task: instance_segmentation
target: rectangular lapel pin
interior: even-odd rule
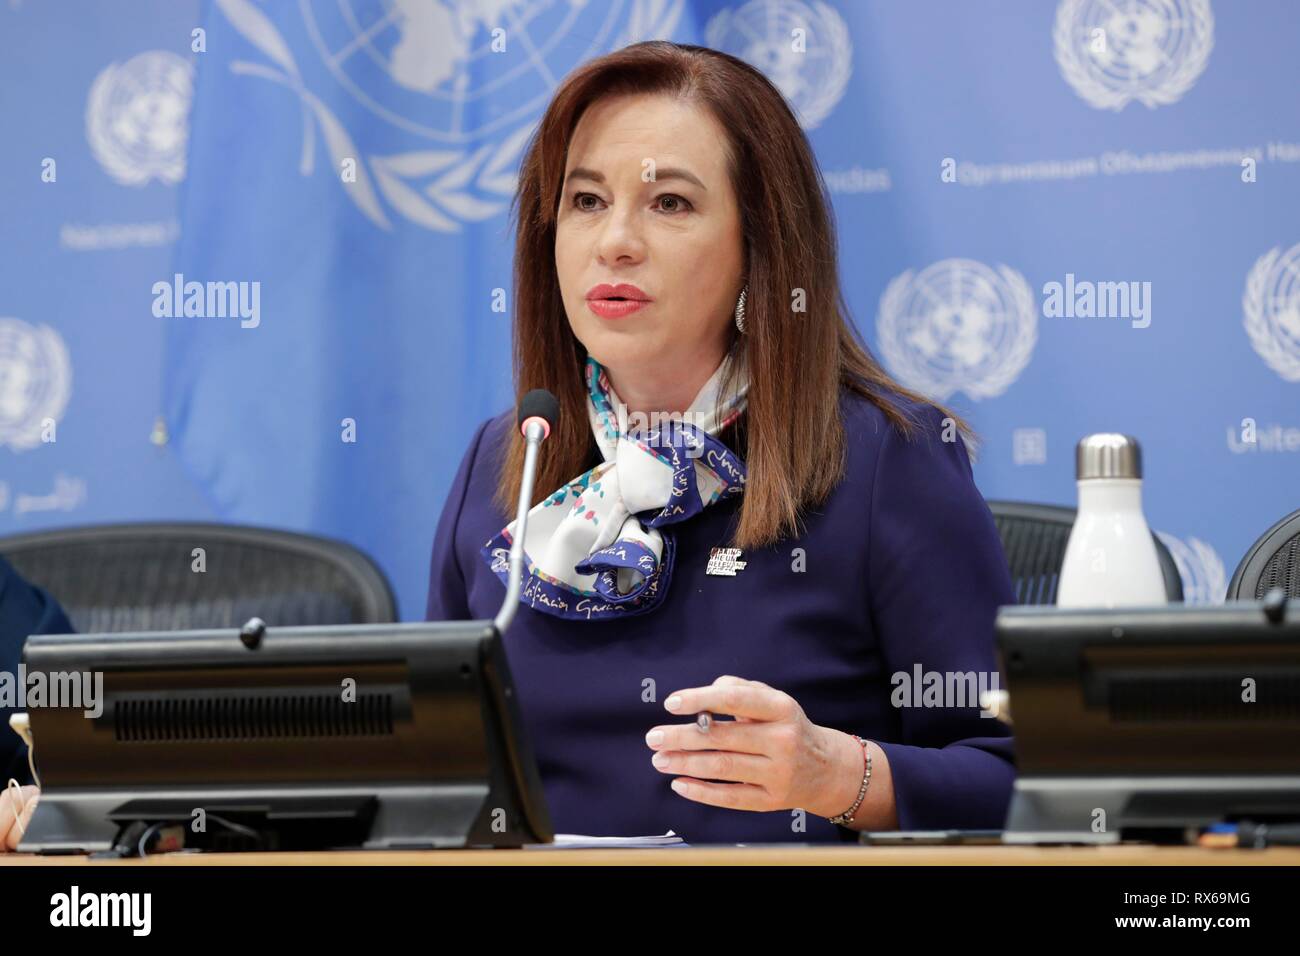
[[[738,560],[743,550],[736,548],[729,548],[715,547],[711,549],[706,569],[706,575],[727,576],[735,577],[739,570],[743,570],[748,562]]]

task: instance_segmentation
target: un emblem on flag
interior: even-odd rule
[[[842,16],[827,3],[795,0],[752,0],[737,9],[723,9],[708,22],[705,32],[707,45],[745,60],[768,76],[790,103],[805,130],[816,128],[842,99],[852,72],[852,48],[849,30]]]
[[[1242,301],[1245,329],[1255,350],[1273,370],[1286,381],[1300,381],[1300,243],[1284,251],[1278,246],[1258,259],[1248,275]]]
[[[601,3],[572,0],[344,0],[327,4],[299,4],[304,31],[336,87],[309,89],[296,52],[275,22],[293,14],[290,5],[261,8],[246,0],[215,0],[231,25],[270,60],[270,64],[235,61],[233,72],[270,79],[296,92],[315,125],[305,124],[302,172],[311,172],[312,140],[318,127],[335,169],[348,168],[352,178],[343,180],[349,198],[377,227],[392,229],[391,212],[427,229],[457,233],[465,222],[483,221],[506,210],[517,185],[517,162],[540,114],[564,75],[582,61],[639,40],[668,36],[680,17],[685,0],[613,0]],[[362,130],[345,124],[334,107],[339,96],[351,98],[378,122]],[[383,154],[367,147],[382,140],[385,151],[405,139],[416,148]]]
[[[887,365],[902,382],[942,402],[959,389],[976,400],[1001,395],[1027,365],[1037,339],[1037,313],[1034,293],[1022,274],[1002,264],[995,269],[974,260],[950,259],[936,262],[915,275],[910,269],[891,281],[882,296],[877,319],[878,346]]]
[[[148,51],[119,64],[113,63],[100,72],[90,88],[86,110],[86,134],[92,153],[108,174],[123,185],[142,186],[155,178],[172,185],[184,178],[189,113],[193,90],[193,68],[187,60],[169,51]]]
[[[1122,110],[1134,98],[1151,109],[1178,101],[1204,70],[1213,46],[1214,22],[1209,0],[1128,0],[1120,4],[1110,0],[1062,0],[1057,11],[1054,32],[1055,56],[1064,78],[1086,102],[1098,109]]]
[[[37,327],[13,318],[0,318],[0,446],[7,446],[16,451],[28,450],[41,443],[44,422],[48,419],[57,421],[65,410],[71,391],[71,364],[66,346],[56,330],[44,325]]]

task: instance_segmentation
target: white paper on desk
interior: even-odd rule
[[[687,846],[673,831],[669,830],[663,835],[636,836],[632,837],[610,836],[593,836],[570,834],[555,834],[553,843],[529,844],[525,845],[525,849],[619,848],[641,848]]]

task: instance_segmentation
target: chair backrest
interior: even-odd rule
[[[1300,509],[1279,521],[1255,542],[1242,558],[1229,583],[1226,600],[1248,600],[1261,598],[1270,590],[1280,587],[1291,599],[1300,598]]]
[[[47,590],[64,608],[76,630],[87,633],[239,627],[252,616],[260,617],[270,626],[390,623],[396,619],[395,601],[385,576],[367,555],[343,542],[276,530],[209,523],[139,523],[64,529],[0,538],[0,551],[25,579]]]
[[[1064,506],[1005,501],[988,501],[1001,539],[1010,570],[1018,605],[1051,605],[1055,603],[1067,542],[1076,517],[1076,509]],[[1172,603],[1183,602],[1182,580],[1173,557],[1166,545],[1153,533],[1168,601]]]

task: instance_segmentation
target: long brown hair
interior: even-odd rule
[[[908,440],[918,425],[887,392],[939,409],[955,423],[972,449],[976,438],[967,423],[943,406],[895,382],[873,357],[853,325],[838,280],[837,243],[830,203],[811,147],[784,98],[760,71],[734,56],[700,46],[648,40],[582,64],[564,80],[542,118],[523,161],[513,211],[517,219],[514,277],[513,370],[517,402],[529,389],[546,388],[560,399],[560,420],[539,458],[533,505],[586,469],[592,445],[583,373],[586,352],[567,322],[555,266],[556,217],[570,138],[585,110],[600,97],[623,94],[665,94],[697,102],[709,110],[727,132],[731,183],[741,211],[747,282],[745,333],[734,338],[732,348],[746,349],[750,380],[744,425],[747,478],[732,546],[760,549],[799,532],[805,511],[821,503],[843,477],[847,450],[839,406],[840,389],[846,387],[874,402]],[[525,446],[516,429],[496,488],[496,503],[507,516],[515,512]],[[802,290],[804,311],[791,308],[797,290]]]

